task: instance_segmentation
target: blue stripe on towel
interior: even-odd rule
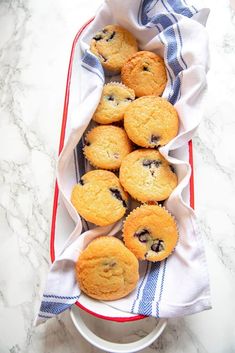
[[[183,70],[183,68],[180,64],[177,56],[178,48],[177,44],[176,37],[174,30],[171,26],[170,28],[168,28],[164,31],[164,35],[167,41],[167,62],[168,64],[171,68],[173,72],[175,77]]]
[[[139,21],[142,25],[146,25],[151,19],[148,15],[149,15],[149,13],[157,3],[160,0],[143,0],[140,10]],[[157,15],[153,18],[157,17],[159,16]],[[161,15],[161,14],[159,15],[160,17]],[[160,21],[159,22],[160,24]]]
[[[173,17],[174,20],[177,28],[180,41],[180,50],[181,48],[182,50],[182,45],[183,45],[181,33],[179,28],[178,21],[174,14],[170,12],[169,8],[166,5],[163,0],[161,0],[162,3],[165,8],[169,13],[170,16]],[[180,57],[183,62],[185,66],[186,69],[187,67],[187,66],[182,56],[181,50],[180,51]],[[177,45],[176,37],[175,35],[175,40]]]
[[[79,297],[79,295],[75,296],[64,296],[52,295],[52,294],[50,295],[44,294],[43,297],[48,298],[64,299],[78,299]]]
[[[83,63],[80,65],[88,71],[94,74],[99,77],[103,82],[104,80],[104,78],[97,72],[90,67],[86,65]]]
[[[72,304],[60,303],[50,302],[42,301],[40,309],[41,312],[46,313],[50,313],[56,315],[57,315],[66,310],[70,307],[71,307]]]
[[[76,177],[76,181],[78,184],[79,180],[79,177],[77,169],[77,162],[76,153],[74,149],[73,153],[74,161],[75,173]]]
[[[150,23],[155,25],[159,25],[160,24],[163,30],[173,25],[174,21],[173,23],[172,20],[165,14],[159,14],[155,16],[151,18],[151,19]]]
[[[88,51],[86,51],[83,56],[82,59],[82,67],[95,74],[103,81],[104,81],[104,73],[103,68],[98,58],[93,54],[92,54]]]
[[[168,96],[168,100],[173,104],[175,104],[180,97],[181,95],[180,91],[181,87],[181,82],[179,76],[180,72],[187,68],[187,65],[182,55],[182,48],[183,42],[179,26],[177,22],[177,18],[172,14],[171,15],[176,21],[176,27],[178,34],[180,43],[179,50],[179,57],[177,57],[178,51],[178,45],[175,32],[173,28],[171,27],[167,28],[163,33],[166,40],[167,46],[167,62],[174,74],[175,78],[173,84],[171,88],[172,89],[172,93]],[[164,2],[164,0],[160,0],[165,8],[169,13],[170,11],[169,9]],[[184,67],[180,64],[179,59],[180,59],[184,66]]]
[[[170,103],[174,105],[179,99],[181,95],[180,89],[181,87],[181,82],[179,76],[174,80],[172,87],[172,93],[173,94],[169,95],[168,99]]]
[[[164,286],[164,282],[166,269],[167,258],[164,262],[163,272],[161,284],[160,289],[160,293],[159,298],[157,304],[156,313],[157,318],[159,318],[159,307],[162,296]]]
[[[159,36],[159,38],[162,43],[166,49],[166,54],[167,66],[166,66],[169,78],[170,78],[170,82],[171,92],[173,88],[173,83],[175,76],[175,71],[172,66],[179,65],[177,66],[181,68],[182,71],[182,68],[177,60],[176,53],[177,51],[177,46],[176,37],[170,38],[169,36],[175,35],[172,25],[174,24],[174,20],[172,21],[167,14],[161,14],[160,15],[154,16],[148,24],[148,26],[152,24],[156,25],[159,24],[162,26],[163,30]],[[175,44],[175,50],[174,54],[175,54],[174,60],[173,62],[169,61],[170,56],[172,48],[172,44]],[[168,99],[170,98],[168,95]]]
[[[198,11],[192,6],[185,6],[183,2],[180,0],[167,0],[167,1],[173,10],[177,13],[185,16],[190,18]]]
[[[152,314],[152,302],[154,301],[158,277],[159,273],[160,265],[162,263],[158,262],[152,264],[150,272],[148,275],[148,277],[147,281],[143,290],[142,297],[139,304],[139,308],[138,310],[141,314],[148,315],[148,316]]]
[[[146,271],[138,288],[136,298],[133,303],[131,311],[134,312],[135,305],[137,301],[139,298],[140,292],[143,286],[146,276],[148,273],[150,266],[151,268],[151,263],[149,262],[146,267]]]
[[[148,24],[147,27],[149,27],[153,24],[157,26],[158,25],[160,24],[163,29],[163,35],[167,38],[165,39],[170,40],[170,45],[175,45],[175,49],[176,49],[178,44],[177,43],[175,32],[172,27],[175,23],[177,30],[178,34],[180,43],[180,49],[183,48],[182,47],[183,41],[182,43],[182,38],[179,27],[177,23],[177,19],[175,17],[174,21],[171,20],[168,15],[163,14],[159,14],[161,15],[154,16]],[[182,55],[181,50],[180,50],[179,53],[180,58],[183,63],[185,68],[187,68],[187,66]],[[179,64],[179,62],[178,62],[179,68],[180,66],[180,71],[184,68]],[[174,60],[177,64],[177,56],[175,55],[175,60]],[[173,52],[173,54],[176,54],[176,52]],[[179,69],[177,72],[178,73]]]
[[[152,0],[154,1],[149,1],[150,3],[148,6],[148,12],[150,12],[156,5],[159,1],[160,0]]]
[[[181,48],[182,48],[183,44],[182,38],[180,30],[178,23],[177,24],[177,29],[180,41]],[[182,53],[180,49],[180,57],[185,66],[185,70],[187,67],[187,65],[182,55]]]
[[[172,90],[173,82],[173,78],[167,65],[166,68],[168,75],[170,79],[170,86]],[[165,46],[165,43],[159,35],[159,38],[162,44]]]
[[[181,86],[181,81],[178,75],[182,71],[188,67],[182,55],[182,48],[183,42],[179,26],[177,22],[177,17],[171,13],[167,5],[165,0],[161,0],[162,5],[169,14],[160,13],[155,16],[150,17],[149,14],[150,10],[156,5],[159,0],[143,0],[141,6],[140,16],[141,24],[147,27],[151,27],[155,26],[161,34],[159,38],[165,47],[167,66],[168,75],[170,79],[170,92],[168,96],[168,100],[174,105],[181,96],[180,90]],[[184,10],[188,7],[183,6],[181,2],[177,0],[174,5],[176,11]],[[162,30],[160,32],[159,29],[161,26]],[[177,42],[177,34],[179,39]],[[176,29],[177,33],[174,33]],[[172,6],[174,4],[170,3]],[[172,26],[175,25],[175,28]]]
[[[170,27],[163,31],[159,37],[161,41],[164,45],[166,49],[165,48],[165,53],[167,64],[166,66],[167,70],[170,80],[170,84],[171,88],[170,93],[168,96],[168,100],[173,104],[175,104],[179,98],[180,96],[181,82],[179,77],[178,76],[184,69],[180,63],[178,58],[177,55],[178,49],[175,32],[174,31],[172,27]],[[180,47],[180,56],[181,54],[181,45]],[[186,65],[184,61],[182,60],[184,63]]]
[[[83,62],[92,68],[93,68],[97,69],[103,76],[103,69],[101,64],[98,58],[94,55],[87,51],[83,54],[82,61]]]
[[[195,14],[199,12],[197,8],[193,5],[192,6],[193,10],[194,8]]]
[[[150,8],[152,3],[154,3],[155,5],[156,1],[154,0],[143,0],[140,6],[139,17],[139,23],[143,24],[141,25],[146,25],[149,21],[148,12],[150,11],[149,8]]]

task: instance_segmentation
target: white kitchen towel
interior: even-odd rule
[[[88,127],[101,95],[105,77],[100,61],[89,50],[89,43],[94,33],[106,25],[116,23],[126,28],[137,38],[140,50],[151,50],[163,56],[167,67],[168,82],[163,96],[176,106],[180,119],[180,127],[178,135],[167,145],[160,148],[160,152],[172,163],[178,176],[179,184],[165,203],[165,207],[175,216],[178,224],[180,238],[174,253],[165,261],[154,263],[141,262],[140,280],[136,289],[127,297],[107,304],[122,311],[158,317],[179,317],[211,308],[208,273],[202,240],[196,226],[196,216],[188,204],[185,191],[188,187],[192,168],[183,156],[188,142],[193,136],[202,118],[201,101],[206,84],[206,73],[208,69],[208,42],[205,27],[209,9],[197,9],[192,6],[188,6],[184,0],[106,0],[100,8],[94,20],[83,32],[76,46],[70,89],[70,107],[67,124],[65,145],[59,157],[57,172],[57,178],[60,194],[69,213],[76,225],[73,232],[51,266],[41,304],[35,323],[39,324],[67,309],[76,302],[81,293],[75,279],[74,264],[80,253],[92,239],[100,235],[119,235],[122,225],[122,221],[106,227],[95,227],[80,218],[70,201],[72,187],[89,168],[82,155],[83,135]],[[119,79],[112,76],[111,80]]]

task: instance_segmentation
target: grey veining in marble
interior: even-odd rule
[[[54,186],[55,170],[67,69],[72,40],[80,26],[93,15],[102,0],[94,0],[89,3],[85,0],[52,1],[14,0],[0,0],[0,183],[0,235],[1,239],[0,258],[0,353],[54,353],[101,352],[84,340],[77,332],[67,312],[36,329],[32,326],[49,265],[49,235]],[[210,40],[211,68],[208,77],[208,89],[205,99],[205,109],[204,118],[194,140],[195,186],[196,209],[206,248],[211,282],[213,310],[182,319],[170,320],[166,329],[159,340],[142,352],[147,353],[157,352],[168,353],[235,353],[235,326],[234,322],[235,304],[235,153],[235,0],[225,1],[201,0],[201,5],[212,8],[208,23],[208,31]],[[145,335],[144,329],[135,329],[122,336],[123,341]]]

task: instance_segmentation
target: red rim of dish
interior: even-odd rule
[[[60,137],[59,150],[58,155],[60,154],[63,148],[64,144],[65,135],[67,120],[68,110],[70,91],[70,87],[72,70],[72,66],[74,57],[75,47],[83,30],[94,20],[94,16],[80,28],[74,39],[72,46],[69,63],[66,85],[63,114]],[[55,258],[55,247],[54,249],[55,234],[56,218],[57,214],[59,191],[57,182],[56,180],[55,186],[53,206],[52,215],[51,227],[50,244],[50,255],[52,263],[54,262]],[[77,301],[75,304],[82,309],[95,317],[107,320],[119,322],[124,322],[140,320],[145,318],[147,316],[139,315],[128,317],[110,317],[99,314],[90,310]],[[190,189],[190,206],[194,209],[194,185],[193,162],[193,150],[192,141],[189,141],[189,162],[191,166]]]

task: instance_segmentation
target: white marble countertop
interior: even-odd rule
[[[72,40],[80,26],[93,15],[101,0],[67,0],[36,1],[32,0],[0,0],[0,115],[0,228],[1,245],[0,253],[0,353],[50,353],[101,352],[84,340],[75,329],[68,313],[64,313],[60,318],[51,320],[44,325],[34,328],[32,324],[39,302],[39,295],[42,291],[50,262],[49,257],[49,234],[53,195],[56,162],[67,70]],[[159,340],[142,352],[149,353],[155,352],[174,353],[235,353],[235,326],[234,322],[235,304],[235,172],[234,138],[235,134],[235,1],[225,1],[201,0],[202,5],[212,8],[207,27],[210,39],[211,67],[208,77],[208,88],[204,118],[194,140],[196,210],[205,242],[211,282],[212,299],[213,309],[199,314],[181,319],[170,320],[166,329]],[[137,329],[131,335],[140,336],[144,333]]]

